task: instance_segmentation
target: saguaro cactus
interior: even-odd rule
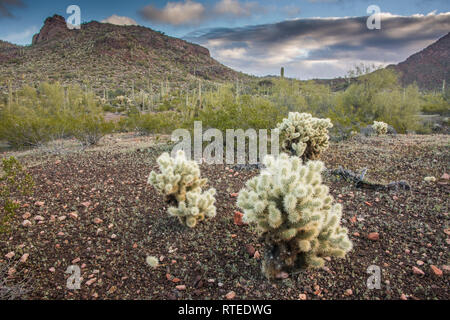
[[[207,183],[207,179],[201,179],[198,164],[194,161],[188,161],[185,156],[184,152],[180,149],[174,159],[167,153],[162,154],[157,160],[161,174],[152,171],[148,179],[148,183],[154,186],[157,190],[165,195],[166,201],[170,206],[168,210],[169,214],[177,217],[182,224],[192,228],[196,226],[198,222],[216,215],[216,208],[214,205],[215,200],[214,196],[216,191],[212,188],[205,192],[202,192],[202,187]]]
[[[283,119],[282,123],[278,124],[276,129],[279,133],[282,151],[291,155],[295,155],[302,158],[302,160],[317,160],[320,156],[321,153],[329,147],[329,140],[328,129],[333,127],[330,119],[323,119],[315,118],[310,114],[306,113],[290,112],[287,118]]]
[[[321,172],[325,168],[321,161],[309,161],[306,165],[302,165],[302,160],[297,157],[290,157],[286,154],[282,154],[276,159],[271,156],[267,156],[264,161],[266,168],[257,176],[247,182],[246,187],[239,193],[237,205],[244,211],[244,221],[256,225],[265,244],[265,249],[263,265],[263,273],[270,279],[275,278],[282,271],[291,271],[311,267],[322,267],[324,263],[324,257],[344,257],[347,252],[351,250],[352,244],[348,237],[346,228],[339,226],[343,207],[339,204],[335,204],[327,186],[322,184]]]

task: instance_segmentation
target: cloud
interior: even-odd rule
[[[114,14],[106,19],[105,19],[100,22],[104,23],[108,23],[116,25],[124,26],[131,25],[138,25],[138,24],[134,19],[127,17],[123,16],[119,16]]]
[[[13,16],[10,10],[11,10],[11,7],[23,7],[25,6],[22,0],[0,0],[0,18],[3,17],[13,17]]]
[[[140,15],[147,20],[158,23],[169,24],[177,26],[180,25],[194,25],[202,21],[205,17],[205,7],[200,3],[195,2],[190,0],[186,0],[183,2],[168,2],[163,9],[159,9],[151,5],[146,6],[139,11]]]
[[[383,65],[401,62],[412,54],[431,44],[450,30],[450,12],[437,14],[433,11],[427,15],[400,16],[382,12],[381,30],[369,30],[366,25],[367,17],[317,18],[289,20],[274,24],[259,25],[236,28],[219,28],[197,31],[187,35],[185,39],[205,46],[210,49],[212,56],[227,65],[241,71],[257,75],[278,74],[281,66],[285,67],[288,76],[304,79],[319,78],[330,78],[344,75],[355,65],[361,63]]]
[[[203,22],[218,19],[224,19],[247,18],[255,14],[262,13],[266,10],[256,2],[241,2],[238,0],[221,0],[212,5],[206,6],[199,2],[192,0],[185,0],[182,2],[168,2],[165,7],[161,9],[151,5],[149,5],[139,10],[140,17],[154,23],[165,24],[176,26],[198,25]]]
[[[4,37],[2,37],[2,40],[12,43],[20,45],[27,45],[31,44],[33,35],[39,32],[39,27],[35,26],[33,26],[21,32],[13,33],[9,34]]]
[[[213,12],[219,16],[224,16],[229,15],[235,17],[247,17],[252,15],[252,14],[263,9],[255,2],[249,2],[241,3],[237,0],[220,0],[215,6]]]

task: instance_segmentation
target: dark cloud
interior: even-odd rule
[[[269,24],[230,29],[225,28],[205,30],[187,35],[185,39],[204,45],[210,49],[213,55],[225,64],[243,71],[260,75],[278,73],[280,66],[285,66],[290,76],[302,78],[331,77],[345,75],[346,71],[356,64],[362,63],[379,64],[387,64],[400,62],[413,53],[422,49],[450,31],[450,11],[449,13],[406,16],[398,16],[387,13],[382,13],[381,30],[369,30],[366,25],[367,17],[301,19],[285,21],[275,24]]]
[[[23,7],[25,6],[22,0],[0,0],[0,18],[5,17],[13,17],[11,10],[12,7]]]

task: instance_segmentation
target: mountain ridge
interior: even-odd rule
[[[59,81],[63,83],[76,83],[86,85],[98,91],[117,87],[143,89],[149,83],[159,85],[161,81],[180,83],[200,79],[215,81],[225,81],[250,77],[227,67],[212,58],[208,49],[142,26],[121,26],[93,21],[82,24],[80,30],[67,28],[66,21],[62,16],[55,15],[47,18],[39,32],[34,35],[31,46],[17,46],[4,42],[0,43],[0,90],[6,91],[5,83],[11,80],[16,88],[39,81]]]

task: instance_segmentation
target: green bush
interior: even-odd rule
[[[11,198],[14,192],[19,192],[24,195],[29,194],[34,186],[34,182],[31,176],[25,172],[18,160],[11,156],[9,159],[2,159],[2,169],[3,173],[0,177],[0,232],[8,232],[10,229],[10,221],[14,216],[17,210],[20,206]]]
[[[5,103],[0,105],[0,139],[6,141],[14,147],[35,146],[56,139],[71,137],[79,138],[81,142],[89,145],[98,141],[99,133],[104,134],[109,127],[103,119],[103,110],[98,104],[93,93],[82,91],[77,85],[65,88],[58,83],[53,84],[43,83],[37,88],[26,86],[15,94],[15,96],[10,96]]]

